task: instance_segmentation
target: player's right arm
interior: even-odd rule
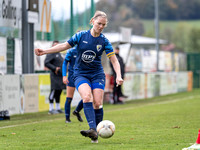
[[[67,78],[67,76],[63,76],[63,83],[66,84],[69,82]]]
[[[120,65],[116,56],[113,50],[111,43],[105,38],[105,49],[107,57],[109,58],[114,70],[116,74],[116,80],[117,86],[120,85],[124,84],[123,83],[123,80],[121,76],[121,72]]]
[[[69,50],[66,54],[65,58],[63,62],[62,69],[63,83],[66,84],[69,82],[67,77],[68,67],[69,62],[71,59],[71,51]]]
[[[67,72],[66,74],[67,70],[67,68],[66,70],[68,62],[67,63],[66,58],[63,62],[62,69],[63,83],[66,84],[67,84],[67,74],[66,76]]]
[[[39,56],[46,54],[53,53],[57,53],[68,49],[72,47],[68,42],[63,43],[57,44],[57,45],[47,49],[43,49],[37,48],[34,50],[36,55]]]

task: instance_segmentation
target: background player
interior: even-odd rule
[[[66,98],[65,107],[65,111],[66,123],[67,123],[71,122],[70,117],[71,105],[71,101],[72,101],[75,89],[74,80],[74,68],[75,62],[77,55],[77,51],[75,46],[74,48],[70,49],[66,54],[62,67],[63,83],[67,85],[66,92],[67,97]],[[83,120],[79,112],[82,110],[83,106],[83,101],[81,100],[78,104],[76,108],[73,112],[73,116],[74,114],[80,122],[83,122]],[[68,76],[67,74],[68,71]]]
[[[111,79],[114,79],[113,94],[113,103],[116,104],[123,104],[123,102],[121,99],[120,101],[120,97],[127,98],[127,96],[126,96],[122,93],[122,89],[121,85],[117,86],[116,85],[116,80],[115,82],[116,76],[116,74],[113,67],[111,63],[110,64],[112,72],[112,76],[113,78]],[[124,79],[125,71],[125,64],[122,57],[119,55],[119,52],[120,50],[118,46],[116,47],[115,48],[115,54],[119,62],[121,70],[122,79]]]

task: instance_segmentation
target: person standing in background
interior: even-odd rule
[[[63,84],[62,79],[62,67],[63,59],[60,53],[54,53],[52,54],[48,54],[45,59],[45,67],[47,67],[50,71],[50,72],[51,90],[49,96],[49,114],[52,114],[63,113],[63,112],[60,107],[60,96],[62,92],[63,89],[65,89],[65,84]],[[56,46],[59,42],[57,41],[53,41],[52,47]],[[56,107],[54,110],[54,99],[56,102]]]
[[[111,63],[110,64],[112,71],[112,79],[114,80],[113,84],[114,82],[113,91],[113,98],[114,104],[123,104],[123,101],[120,100],[120,97],[127,98],[127,96],[125,96],[122,92],[121,85],[118,85],[117,87],[116,80],[116,74],[113,67]],[[115,54],[119,62],[121,70],[121,75],[123,80],[124,79],[125,69],[125,64],[122,57],[119,54],[119,52],[120,50],[118,46],[116,47],[115,48]]]

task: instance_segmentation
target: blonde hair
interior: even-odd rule
[[[99,18],[97,17],[102,17],[106,18],[107,22],[106,21],[106,26],[108,22],[106,13],[105,13],[102,11],[96,11],[93,17],[91,18],[90,23],[92,25],[93,25],[92,21],[95,19]]]

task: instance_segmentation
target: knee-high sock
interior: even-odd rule
[[[95,112],[94,111],[92,102],[86,102],[88,103],[83,103],[83,105],[85,116],[87,120],[89,127],[95,129],[96,131],[96,127]]]
[[[81,100],[78,104],[75,110],[75,111],[80,112],[83,108],[83,100]]]
[[[71,104],[72,98],[66,97],[65,108],[65,113],[66,119],[70,119],[70,114]]]
[[[52,111],[54,108],[54,103],[49,103],[49,111]]]
[[[103,119],[103,108],[99,108],[101,109],[94,109],[95,111],[96,123],[96,127]]]

